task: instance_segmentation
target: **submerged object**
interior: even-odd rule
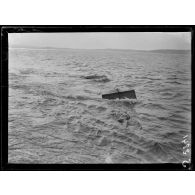
[[[136,99],[136,97],[135,90],[131,90],[129,91],[122,91],[124,92],[117,91],[116,93],[104,94],[102,96],[103,99],[118,99],[116,98],[120,99],[124,99],[127,98],[132,99]]]
[[[105,75],[101,75],[93,74],[95,75],[82,76],[82,78],[90,80],[97,82],[101,82],[105,83],[110,81],[110,79]]]

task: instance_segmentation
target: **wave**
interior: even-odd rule
[[[20,74],[23,75],[34,74],[38,73],[35,69],[31,68],[27,68],[29,69],[20,70]]]
[[[48,58],[46,59],[40,60],[43,61],[49,61],[54,59]]]
[[[107,104],[120,107],[122,106],[123,107],[129,108],[133,108],[138,101],[136,100],[125,98],[126,99],[122,99],[110,100],[104,100],[108,103]]]
[[[145,108],[159,110],[166,110],[166,108],[163,104],[151,103],[146,103],[148,104],[143,104],[144,109]]]
[[[80,101],[79,100],[83,101],[84,100],[94,100],[94,98],[91,98],[87,96],[77,95],[69,95],[65,96],[60,96],[66,99],[77,101],[76,100]]]

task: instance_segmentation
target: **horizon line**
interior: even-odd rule
[[[184,51],[191,51],[191,49],[168,49],[170,48],[164,49],[160,49],[162,48],[156,49],[147,49],[149,50],[143,49],[134,49],[118,48],[73,48],[59,47],[55,47],[49,46],[41,47],[31,46],[33,47],[28,46],[24,47],[20,46],[10,46],[9,49],[68,49],[83,50],[124,50],[139,51],[157,51],[161,50],[162,51],[169,50]]]

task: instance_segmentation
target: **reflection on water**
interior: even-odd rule
[[[9,150],[9,163],[149,163],[180,162],[184,159],[182,137],[190,135],[191,125],[191,81],[190,54],[169,54],[141,52],[98,50],[35,50],[11,49],[9,55]],[[135,89],[137,100],[106,100],[101,98],[101,94],[116,89]]]

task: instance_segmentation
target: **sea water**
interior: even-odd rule
[[[183,153],[184,144],[182,141],[186,135],[190,141],[191,127],[191,58],[190,54],[139,52],[139,51],[105,50],[41,49],[9,49],[9,98],[8,159],[9,163],[58,163],[63,164],[84,163],[180,163],[187,158]],[[137,98],[136,100],[110,100],[102,99],[101,95],[116,90],[135,90]],[[125,116],[129,115],[130,119],[126,120]]]

